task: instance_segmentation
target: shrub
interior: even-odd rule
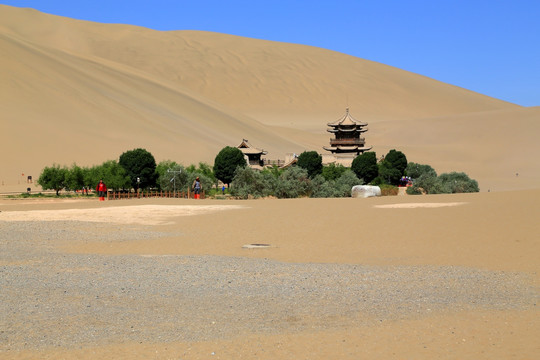
[[[436,177],[437,175],[436,171],[429,165],[418,164],[416,163],[410,162],[407,166],[405,171],[406,175],[412,178],[412,179],[416,179],[420,177],[421,175],[426,174],[430,174]]]
[[[347,169],[347,168],[342,165],[332,163],[330,164],[322,167],[322,175],[326,181],[335,180],[339,178]]]
[[[308,175],[308,171],[300,167],[290,167],[281,174],[276,185],[275,194],[278,198],[295,198],[310,195],[312,191],[311,182]]]
[[[276,178],[269,172],[264,173],[247,167],[243,168],[238,166],[233,181],[233,185],[231,188],[231,194],[240,198],[246,199],[250,196],[257,198],[271,195],[275,186]]]
[[[452,172],[450,173],[445,173],[440,175],[439,178],[445,190],[445,193],[464,193],[479,192],[479,187],[477,181],[469,178],[465,173],[461,172]]]
[[[363,181],[357,177],[355,173],[351,169],[347,169],[340,178],[335,181],[335,185],[336,191],[335,195],[338,197],[351,197],[351,190],[353,186],[358,185],[362,185]]]

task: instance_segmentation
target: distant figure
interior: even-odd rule
[[[105,184],[101,178],[96,188],[97,193],[98,191],[99,201],[105,201],[105,197],[107,192],[107,188]]]
[[[27,183],[33,183],[33,181],[32,176],[27,176]]]
[[[199,176],[197,177],[194,182],[193,181],[192,187],[194,194],[194,198],[196,199],[200,199],[200,194],[202,187]]]
[[[225,189],[225,185],[223,185],[222,188],[222,192],[223,196],[225,192],[226,187]]]

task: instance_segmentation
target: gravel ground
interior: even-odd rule
[[[126,232],[119,226],[69,222],[0,222],[0,351],[61,347],[65,348],[125,342],[151,342],[196,341],[230,337],[250,333],[271,333],[336,328],[359,324],[422,316],[438,311],[527,309],[537,305],[539,290],[532,285],[526,274],[486,271],[463,267],[409,266],[382,267],[338,264],[291,264],[268,260],[211,256],[115,256],[63,254],[56,250],[55,244],[74,239],[86,241],[126,241],[170,235],[152,231],[150,227]]]

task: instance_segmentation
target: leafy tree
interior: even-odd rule
[[[385,156],[383,161],[379,164],[379,176],[385,181],[390,184],[394,185],[398,185],[401,178],[404,174],[405,170],[407,166],[407,159],[405,155],[400,151],[393,149]]]
[[[100,166],[99,171],[99,178],[102,179],[108,188],[116,191],[122,189],[131,188],[131,180],[126,171],[119,163],[114,160],[110,160],[105,162]]]
[[[52,167],[45,167],[42,172],[37,182],[44,190],[55,190],[58,197],[59,195],[59,191],[66,187],[66,178],[69,170],[65,167],[61,167],[54,163]]]
[[[146,150],[141,148],[138,148],[133,150],[127,151],[122,154],[119,159],[119,164],[125,169],[127,174],[130,178],[132,188],[143,188],[143,189],[156,186],[157,175],[155,171],[156,169],[156,164],[155,159],[151,153]],[[140,183],[136,180],[140,179]]]
[[[370,183],[378,176],[379,170],[377,163],[376,152],[365,152],[354,159],[351,166],[351,170],[355,173],[358,178],[363,179],[366,184]]]
[[[322,156],[315,151],[305,151],[298,156],[297,165],[302,168],[306,169],[310,178],[314,178],[317,175],[321,174],[323,169],[322,160]]]
[[[213,169],[215,177],[220,180],[224,183],[228,185],[231,183],[234,177],[237,167],[246,167],[247,165],[246,161],[242,152],[238,148],[234,147],[226,146],[216,155]]]
[[[85,186],[84,179],[84,170],[80,167],[75,164],[73,164],[71,168],[67,170],[65,181],[65,185],[67,189],[72,190],[80,190]]]
[[[167,191],[177,191],[182,190],[187,188],[188,178],[188,171],[182,166],[173,161],[169,160],[165,160],[157,164],[156,168],[156,172],[158,176],[157,184],[159,189]]]
[[[338,178],[348,169],[341,164],[337,164],[331,163],[323,167],[322,171],[322,175],[326,181],[339,179]]]

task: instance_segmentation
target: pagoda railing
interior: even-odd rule
[[[365,143],[365,138],[360,138],[356,139],[330,139],[330,145],[334,146],[339,145],[364,145]]]

